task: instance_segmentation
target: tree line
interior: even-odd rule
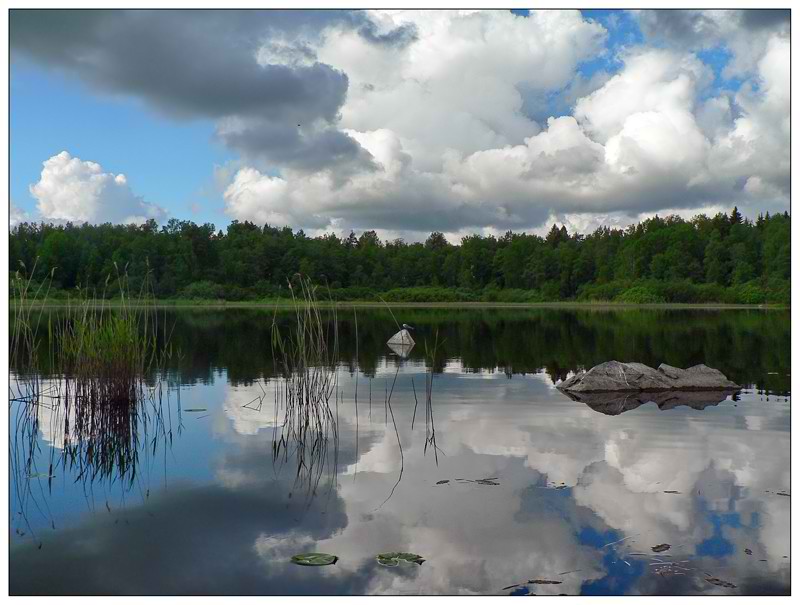
[[[425,242],[382,241],[373,230],[342,238],[332,233],[311,238],[301,230],[234,221],[223,231],[210,224],[172,219],[162,226],[151,220],[140,225],[21,223],[10,232],[9,268],[42,280],[52,276],[51,296],[72,296],[77,290],[102,295],[110,278],[124,270],[134,290],[148,275],[156,296],[163,299],[264,300],[289,296],[287,284],[297,272],[327,286],[332,297],[341,300],[454,301],[548,302],[553,301],[616,301],[632,303],[790,303],[790,219],[789,212],[761,215],[754,221],[744,218],[735,207],[730,214],[698,215],[688,221],[677,216],[654,217],[623,229],[602,227],[587,235],[571,233],[554,224],[546,236],[508,232],[501,237],[471,235],[452,245],[441,232],[432,232]]]

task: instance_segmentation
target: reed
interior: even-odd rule
[[[46,327],[49,332],[53,329],[48,317],[47,326],[42,326],[42,314],[36,311],[37,303],[46,298],[50,289],[53,273],[45,280],[38,284],[33,279],[36,269],[36,262],[27,277],[25,274],[26,266],[21,262],[22,272],[17,270],[10,280],[10,311],[9,366],[15,372],[15,380],[9,381],[10,401],[28,400],[41,392],[40,367],[41,331]]]
[[[438,329],[435,334],[433,345],[429,347],[426,339],[425,344],[425,355],[430,368],[426,375],[426,390],[425,394],[426,410],[426,436],[424,450],[425,455],[429,446],[433,449],[436,464],[438,465],[438,453],[442,451],[436,444],[436,432],[433,405],[433,393],[435,370],[438,350],[440,345],[438,331]],[[416,391],[414,394],[416,400]]]
[[[309,495],[314,494],[327,465],[332,465],[334,474],[338,461],[338,405],[340,396],[338,386],[338,359],[339,355],[337,315],[335,305],[328,316],[323,317],[317,292],[318,287],[313,285],[310,279],[298,274],[289,284],[293,314],[293,322],[289,329],[282,332],[274,314],[272,328],[272,342],[275,373],[279,377],[275,390],[275,414],[282,413],[282,419],[276,423],[276,431],[273,440],[273,459],[285,464],[291,457],[296,463],[296,480],[306,485]],[[333,461],[329,457],[329,447],[333,445]]]
[[[165,421],[163,400],[170,390],[164,379],[166,364],[173,352],[169,343],[171,332],[147,304],[154,299],[148,275],[137,293],[131,295],[127,273],[118,271],[115,282],[120,301],[112,305],[104,291],[101,298],[80,290],[64,311],[46,312],[36,307],[49,289],[48,281],[34,287],[34,281],[19,274],[13,278],[10,353],[14,370],[11,401],[16,424],[11,450],[13,471],[20,508],[42,487],[37,481],[45,476],[49,486],[55,473],[69,473],[86,485],[101,479],[132,486],[136,478],[140,451],[155,453],[157,446],[165,440],[172,441],[171,417]],[[49,461],[41,461],[39,432],[50,437]],[[45,463],[48,472],[39,472]]]

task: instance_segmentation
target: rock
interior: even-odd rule
[[[413,346],[415,343],[408,330],[402,329],[392,336],[386,343],[390,345],[409,346]]]
[[[729,380],[719,371],[701,364],[684,370],[663,364],[655,369],[640,363],[624,363],[616,361],[610,361],[598,365],[585,372],[576,375],[562,382],[558,387],[561,391],[581,393],[664,391],[678,390],[689,391],[718,390],[737,390],[741,387]]]
[[[699,364],[686,369],[677,368],[666,364],[661,364],[657,370],[673,381],[675,389],[690,390],[703,390],[736,389],[740,388],[738,385],[731,381],[720,371],[709,367],[703,364]]]

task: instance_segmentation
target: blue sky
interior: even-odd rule
[[[519,14],[516,19],[503,19],[498,10],[480,16],[448,17],[453,22],[444,34],[427,26],[433,17],[350,16],[343,21],[341,15],[303,20],[303,11],[292,12],[277,29],[255,31],[270,69],[291,69],[299,80],[309,80],[291,119],[282,105],[273,111],[268,98],[262,108],[240,110],[241,98],[211,99],[221,107],[191,103],[191,88],[199,78],[204,95],[214,96],[217,86],[237,86],[236,62],[254,61],[254,55],[235,56],[239,24],[209,19],[220,35],[220,65],[233,65],[229,74],[213,65],[216,40],[197,42],[192,33],[178,30],[187,46],[198,43],[196,62],[164,55],[164,64],[198,72],[186,75],[186,91],[166,90],[175,72],[160,73],[160,53],[173,52],[167,39],[143,73],[88,18],[73,33],[67,27],[57,49],[44,19],[40,27],[34,16],[18,26],[12,18],[12,65],[11,65],[11,204],[34,220],[122,220],[120,217],[145,215],[215,223],[220,228],[235,219],[288,225],[309,230],[374,228],[413,239],[435,228],[449,233],[538,228],[557,217],[572,227],[588,229],[605,221],[614,224],[630,222],[648,212],[711,210],[735,200],[747,213],[788,206],[788,175],[768,165],[761,172],[746,157],[724,175],[689,175],[692,153],[674,179],[681,185],[665,191],[642,193],[650,202],[623,199],[630,186],[615,195],[612,175],[618,171],[609,166],[591,168],[597,182],[589,190],[603,191],[608,183],[609,194],[576,202],[566,185],[564,197],[535,199],[548,183],[497,183],[497,191],[472,188],[463,200],[430,182],[459,182],[442,159],[454,151],[460,157],[466,175],[491,148],[497,153],[522,145],[531,135],[553,135],[548,118],[572,118],[574,111],[586,143],[586,155],[620,135],[627,119],[654,107],[633,108],[607,131],[603,116],[615,111],[614,93],[632,99],[638,93],[606,85],[611,76],[632,70],[635,61],[664,61],[662,51],[677,67],[699,60],[714,73],[710,83],[690,70],[695,68],[664,67],[664,77],[681,81],[676,69],[689,69],[691,84],[692,133],[675,133],[677,141],[705,137],[712,148],[738,135],[735,117],[759,110],[757,98],[740,108],[737,92],[768,87],[758,70],[788,29],[773,19],[749,35],[736,12],[722,18],[697,11],[662,11],[639,16],[624,11],[582,10],[580,14],[564,12],[558,23]],[[487,61],[486,73],[475,67],[474,85],[466,82],[463,107],[437,92],[443,98],[430,104],[416,91],[397,110],[381,109],[393,100],[373,82],[403,94],[418,84],[423,91],[465,68],[457,57],[431,80],[424,62],[414,64],[424,46],[449,48],[468,30],[465,22],[483,20],[485,27],[508,27],[509,40],[488,40],[471,52]],[[91,211],[78,212],[65,201],[72,183],[45,179],[42,163],[64,151],[79,162],[97,162],[103,175],[125,174],[128,183],[86,194]],[[371,44],[376,57],[382,53],[406,71],[386,77],[386,64],[351,63],[346,44]],[[79,64],[88,44],[118,72]],[[410,156],[412,169],[382,179],[371,178],[377,168],[390,175],[390,163]],[[557,52],[536,41],[563,26],[563,45]],[[323,94],[314,89],[321,77],[339,78],[346,88]],[[467,100],[491,90],[498,113]],[[687,93],[677,94],[674,106],[656,108],[672,123]],[[412,114],[442,126],[441,133],[420,132]],[[493,54],[508,58],[508,76],[489,64]],[[133,208],[115,213],[103,210],[121,196]],[[423,220],[421,210],[431,203],[442,205],[434,218]],[[108,22],[120,21],[135,43],[137,34],[123,24],[128,17],[118,11]],[[583,104],[576,113],[577,100],[596,92],[597,104]],[[583,182],[583,167],[570,182],[573,190]],[[530,200],[509,193],[530,186]],[[203,51],[209,54],[207,75],[203,72]],[[784,145],[782,132],[768,147]],[[509,54],[529,44],[530,54]],[[135,211],[140,198],[149,205],[142,212]],[[86,170],[71,177],[86,183]],[[642,167],[665,159],[642,159]],[[42,180],[35,197],[28,188]],[[698,181],[714,183],[701,189],[693,186]],[[320,69],[305,61],[310,52]],[[215,168],[229,168],[215,178]],[[786,133],[786,165],[788,166],[788,133]],[[268,95],[279,88],[268,84]],[[766,122],[754,115],[753,124]]]
[[[177,121],[165,118],[133,99],[96,93],[81,83],[27,61],[13,63],[11,75],[11,197],[17,205],[34,215],[36,203],[27,188],[39,179],[43,161],[64,150],[80,158],[97,162],[112,173],[125,173],[138,195],[168,209],[171,214],[182,219],[224,225],[230,220],[223,214],[221,196],[214,186],[213,167],[234,159],[234,155],[213,139],[214,126],[212,121],[199,119]]]

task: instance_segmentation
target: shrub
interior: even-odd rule
[[[224,298],[223,287],[211,281],[199,281],[188,285],[181,290],[181,298],[207,300],[215,300]]]
[[[698,284],[694,286],[694,300],[690,302],[703,304],[706,303],[737,303],[735,295],[720,284],[711,284]]]
[[[454,289],[431,287],[414,287],[412,288],[399,288],[390,290],[383,294],[382,298],[388,302],[468,302],[477,301],[478,297],[474,293],[461,289]]]
[[[491,302],[520,303],[527,303],[542,302],[542,298],[540,292],[536,290],[514,289],[510,288],[506,289],[500,289],[487,287],[483,292],[480,298],[482,301]]]
[[[767,300],[767,292],[756,282],[750,281],[735,288],[735,294],[738,302],[742,304],[764,304]]]
[[[634,304],[651,304],[664,303],[665,301],[664,297],[654,292],[652,288],[645,286],[637,285],[626,290],[616,297],[616,301]]]
[[[791,305],[791,286],[789,281],[775,278],[768,281],[765,294],[766,294],[766,302],[773,304]]]
[[[367,287],[353,286],[333,289],[330,290],[330,298],[337,301],[373,301],[377,300],[377,293],[372,289]],[[328,295],[327,290],[320,293],[321,298],[325,299]]]
[[[611,301],[615,299],[624,291],[629,287],[628,284],[617,282],[608,282],[610,283],[591,285],[585,285],[580,288],[577,294],[577,299],[581,301]]]

